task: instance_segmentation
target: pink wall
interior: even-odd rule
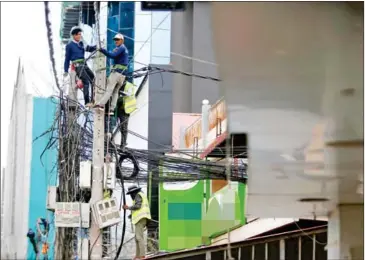
[[[180,131],[181,127],[185,127],[186,128],[196,121],[197,119],[201,117],[201,114],[187,113],[173,113],[173,133],[172,142],[174,149],[179,149],[180,147]]]

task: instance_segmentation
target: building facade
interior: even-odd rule
[[[213,236],[228,229],[246,224],[245,206],[246,194],[246,182],[228,182],[224,180],[200,180],[173,184],[167,183],[159,183],[159,210],[160,250],[169,251],[196,247],[203,245],[209,245]],[[224,99],[220,101],[211,107],[206,100],[201,107],[202,115],[197,117],[192,114],[173,114],[177,119],[174,123],[180,127],[180,135],[176,128],[173,139],[179,144],[176,153],[170,155],[180,157],[187,157],[178,152],[181,149],[199,159],[214,161],[218,164],[226,165],[225,151],[221,150],[218,155],[214,149],[226,140],[227,123]],[[247,159],[243,156],[236,156],[233,161],[234,174],[247,175],[239,169],[246,169]],[[188,122],[190,118],[190,124],[182,125],[182,121]],[[160,174],[165,174],[162,166]],[[171,230],[171,226],[176,227]]]
[[[53,222],[53,213],[46,210],[47,189],[49,185],[56,186],[57,167],[54,167],[57,162],[57,150],[49,150],[42,154],[52,135],[47,134],[35,140],[52,126],[56,110],[56,105],[54,101],[49,98],[44,98],[34,97],[26,92],[27,79],[24,68],[19,61],[17,80],[14,90],[11,117],[9,127],[9,135],[8,156],[7,163],[4,174],[4,199],[3,203],[4,212],[2,224],[4,238],[2,242],[1,258],[8,259],[27,259],[35,257],[32,246],[29,242],[27,235],[28,230],[31,229],[37,234],[36,224],[38,218],[45,218],[51,223]],[[48,251],[48,259],[52,259],[53,255],[54,228],[51,224],[47,239],[50,243],[50,247]],[[41,249],[41,243],[36,245]]]
[[[215,44],[212,37],[211,2],[185,2],[185,11],[181,12],[173,12],[171,16],[171,63],[174,69],[186,72],[191,73],[218,78],[217,66],[213,47]],[[222,95],[220,92],[218,82],[199,78],[189,77],[183,75],[175,74],[173,84],[173,108],[174,112],[187,113],[200,113],[201,107],[201,100],[207,99],[214,103],[218,101]]]

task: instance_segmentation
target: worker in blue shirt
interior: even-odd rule
[[[91,102],[89,87],[90,83],[92,85],[95,77],[93,73],[87,65],[85,61],[85,51],[92,52],[96,51],[96,46],[92,46],[84,45],[81,39],[82,28],[76,26],[71,29],[72,42],[71,40],[66,46],[66,51],[64,65],[64,76],[67,76],[70,64],[70,62],[75,66],[76,74],[81,80],[83,84],[83,89],[85,105],[88,107],[92,105]],[[93,89],[91,86],[91,97],[93,97]]]
[[[118,32],[113,39],[115,43],[116,47],[113,51],[108,51],[102,47],[100,50],[104,55],[114,60],[114,64],[111,68],[111,72],[108,78],[108,81],[105,93],[100,100],[96,102],[95,106],[102,110],[108,101],[112,96],[112,99],[110,104],[109,113],[112,114],[115,109],[119,95],[119,90],[124,83],[128,65],[128,51],[124,43],[124,36]]]

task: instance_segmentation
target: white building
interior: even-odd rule
[[[1,244],[2,248],[1,253],[1,258],[6,257],[17,259],[26,257],[27,245],[27,237],[26,237],[28,222],[24,217],[28,215],[29,191],[29,185],[31,158],[31,138],[32,124],[30,112],[32,111],[32,96],[26,92],[26,87],[24,70],[19,60],[17,77],[17,81],[14,87],[12,107],[10,119],[9,130],[8,153],[7,162],[4,175],[4,216],[2,221],[4,238]]]
[[[27,259],[33,251],[29,251],[27,233],[30,227],[36,232],[35,227],[36,219],[40,217],[49,218],[46,208],[47,187],[51,180],[55,183],[55,178],[48,178],[52,172],[51,168],[57,157],[55,152],[46,153],[44,162],[40,162],[40,156],[48,141],[51,136],[46,135],[37,141],[33,142],[35,138],[47,130],[53,122],[55,109],[56,105],[49,99],[32,96],[31,92],[38,91],[33,89],[35,86],[41,88],[41,82],[36,80],[29,67],[19,61],[16,84],[14,88],[12,106],[9,127],[8,157],[3,177],[3,190],[2,233],[3,237],[1,245],[1,258],[18,259]]]
[[[364,7],[363,2],[324,2],[320,3],[308,2],[269,2],[214,2],[212,6],[212,18],[213,38],[220,77],[225,79],[220,85],[226,99],[230,133],[245,133],[248,137],[250,164],[248,174],[249,192],[247,206],[248,214],[259,217],[281,217],[328,216],[328,259],[352,259],[363,258],[364,246],[363,235],[364,201],[363,194],[364,138],[363,133],[364,121],[363,110],[364,104],[363,35]],[[314,161],[307,153],[320,155]],[[312,142],[317,138],[317,149],[313,149]]]

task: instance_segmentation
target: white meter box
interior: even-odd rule
[[[90,228],[90,205],[87,203],[80,203],[76,202],[72,203],[59,202],[56,203],[55,218],[55,227],[80,227],[80,224],[84,228]]]
[[[99,227],[100,229],[117,224],[121,222],[121,217],[120,212],[118,208],[116,198],[111,198],[113,199],[106,199],[98,202],[93,205],[93,211],[95,218],[98,222]]]
[[[115,163],[113,162],[109,162],[111,163],[104,163],[104,189],[115,189],[116,180],[115,167]]]
[[[90,189],[91,187],[91,173],[92,165],[91,161],[83,161],[81,162],[80,163],[80,170],[79,181],[79,185],[81,189]]]
[[[49,210],[54,211],[56,207],[56,201],[57,191],[57,187],[55,186],[49,186],[48,188],[47,195],[47,199],[46,206],[47,210]]]

